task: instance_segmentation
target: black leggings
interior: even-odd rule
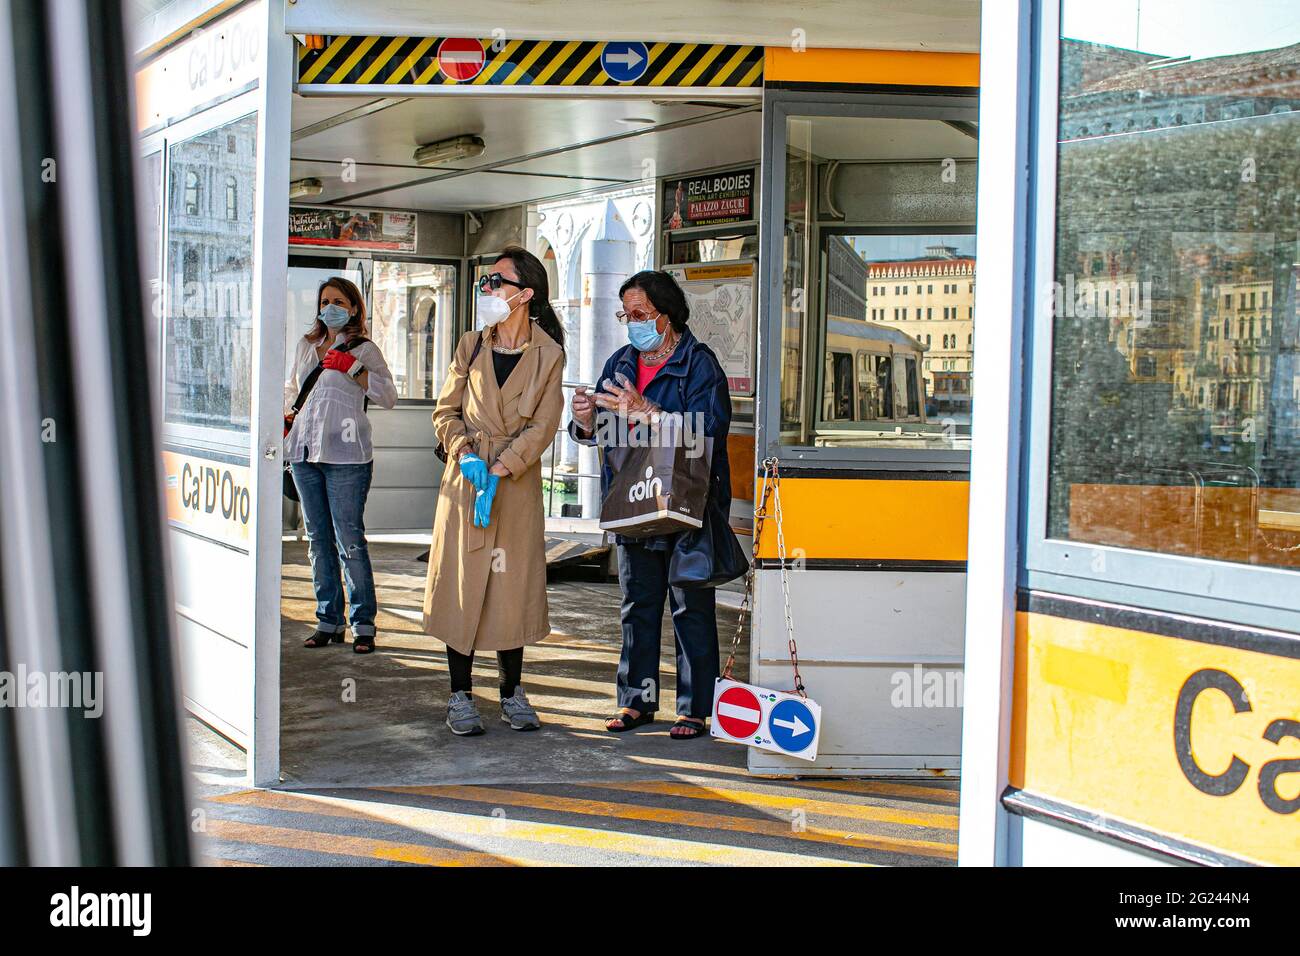
[[[497,652],[499,675],[499,691],[502,699],[513,697],[521,681],[523,657],[523,647]],[[448,646],[447,653],[452,693],[462,691],[469,693],[472,689],[471,675],[474,656],[473,650],[466,656]]]

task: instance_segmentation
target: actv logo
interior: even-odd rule
[[[642,501],[657,496],[662,493],[662,479],[653,476],[653,467],[647,467],[644,479],[633,484],[629,489],[628,502]]]

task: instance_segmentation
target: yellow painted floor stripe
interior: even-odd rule
[[[417,60],[427,52],[437,38],[429,37],[421,40],[394,70],[385,81],[386,85],[402,82],[408,75]],[[432,68],[437,69],[436,59]]]
[[[797,831],[788,822],[734,817],[723,814],[715,814],[504,790],[496,787],[443,786],[376,788],[387,791],[557,812],[751,834],[869,849],[950,859],[956,859],[957,844],[873,834],[845,833],[811,827]]]
[[[582,786],[633,793],[642,793],[732,803],[751,808],[783,810],[802,810],[807,813],[863,821],[880,822],[939,829],[957,830],[958,819],[955,815],[919,812],[814,799],[802,796],[776,795],[748,790],[718,787],[696,784],[646,781],[635,783],[587,783]]]
[[[521,860],[471,851],[448,849],[329,833],[210,818],[207,824],[207,838],[264,847],[270,846],[288,849],[431,866],[513,866],[534,865]]]
[[[550,62],[538,75],[535,81],[537,85],[545,84],[549,79],[560,67],[563,63],[581,43],[581,41],[568,41],[553,57]]]
[[[336,38],[320,55],[308,70],[301,78],[300,82],[306,84],[314,81],[324,68],[345,45],[350,38],[345,36]]]
[[[678,51],[668,62],[668,63],[648,85],[653,86],[661,86],[686,57],[692,52],[693,44],[685,44]]]
[[[714,44],[688,73],[681,82],[680,86],[691,86],[695,81],[713,61],[725,47],[721,44]]]
[[[785,778],[758,776],[750,773],[744,766],[730,767],[721,764],[675,760],[632,754],[629,759],[635,762],[651,766],[661,766],[684,772],[691,771],[737,777],[757,783],[769,783],[775,785],[786,785],[800,789],[837,791],[889,797],[932,799],[939,802],[955,805],[959,804],[959,790],[869,779],[820,779],[808,778],[792,781]]]
[[[752,50],[752,46],[741,46],[707,84],[712,87],[721,86],[739,64]]]
[[[905,798],[926,798],[956,806],[959,802],[960,794],[958,790],[937,788],[928,788],[916,785],[873,780],[826,780],[822,781],[804,780],[801,784],[819,789],[869,795],[894,796]]]
[[[378,41],[380,37],[370,36],[364,39],[348,57],[339,68],[334,71],[327,83],[338,83],[345,79],[347,75],[355,65]]]
[[[510,819],[505,817],[458,813],[425,807],[276,791],[248,791],[210,798],[215,803],[324,816],[371,820],[401,826],[434,836],[467,837],[486,836],[556,847],[565,847],[626,854],[683,863],[703,863],[738,866],[862,866],[866,864],[823,857],[581,827]]]
[[[405,38],[395,36],[367,69],[360,75],[356,81],[358,85],[369,83],[396,53],[405,42]]]

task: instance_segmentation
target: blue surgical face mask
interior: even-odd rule
[[[319,312],[319,318],[328,328],[337,330],[347,324],[351,317],[350,311],[336,304],[328,304]]]
[[[642,352],[653,351],[661,346],[665,338],[666,331],[660,332],[656,330],[657,318],[639,322],[629,321],[626,326],[628,340],[637,350]]]

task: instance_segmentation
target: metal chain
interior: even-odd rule
[[[763,525],[769,514],[769,500],[772,507],[771,515],[775,518],[777,533],[777,548],[781,579],[787,639],[794,677],[794,690],[800,697],[807,698],[799,668],[797,645],[795,640],[791,613],[783,522],[779,485],[779,460],[773,456],[763,460],[763,474],[760,501],[755,513],[751,562],[745,578],[745,590],[740,609],[740,613],[729,655],[723,670],[723,677],[730,679],[747,614],[752,614],[752,602],[755,571],[759,560],[759,549]]]

